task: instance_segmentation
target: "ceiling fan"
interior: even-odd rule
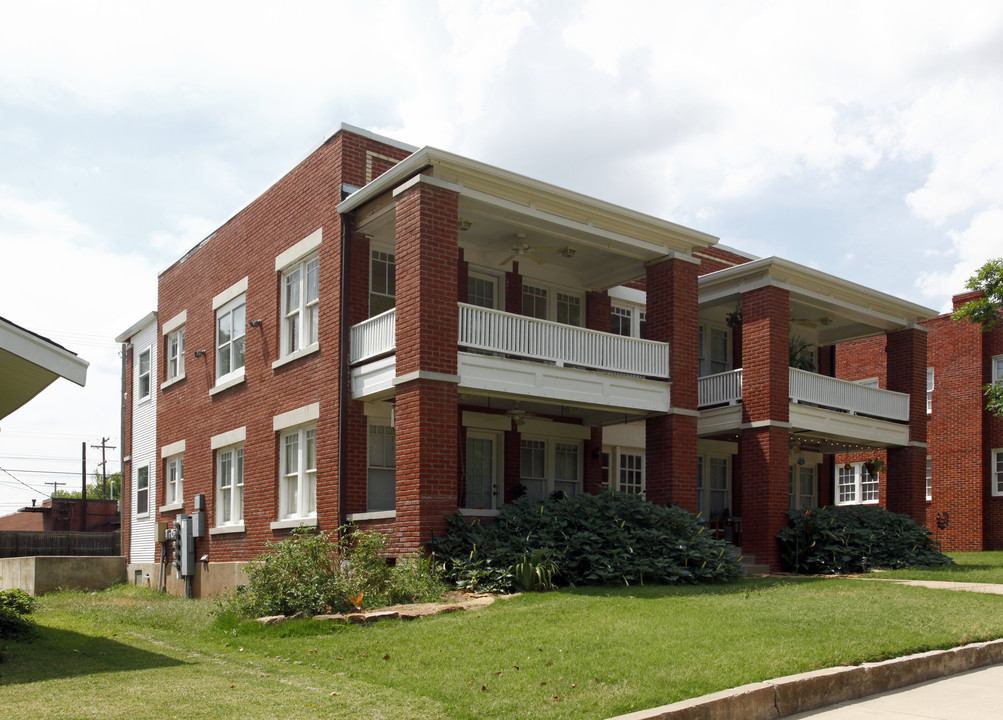
[[[512,419],[513,426],[513,430],[524,424],[527,418],[536,417],[536,414],[522,409],[518,407],[507,411],[507,415]]]
[[[558,249],[551,247],[539,248],[535,248],[525,241],[526,235],[523,231],[515,234],[515,241],[511,247],[511,254],[497,265],[504,266],[516,258],[527,257],[538,264],[545,264],[545,260],[536,254],[540,252],[552,252]]]

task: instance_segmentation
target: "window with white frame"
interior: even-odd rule
[[[646,316],[646,312],[640,307],[622,304],[612,304],[611,309],[611,333],[626,337],[643,338]]]
[[[245,353],[245,322],[246,296],[241,294],[218,309],[216,315],[216,380],[217,384],[242,377],[244,373]]]
[[[279,519],[285,519],[316,517],[316,426],[310,425],[283,431],[280,438]]]
[[[390,252],[372,249],[370,267],[370,316],[377,315],[395,307],[395,255]]]
[[[501,463],[502,433],[478,429],[468,429],[466,438],[465,473],[465,502],[464,507],[468,509],[491,510],[495,509],[500,505],[502,500],[500,496],[502,472]]]
[[[167,458],[165,465],[165,505],[172,505],[181,504],[183,500],[183,454],[180,454]]]
[[[581,492],[582,480],[582,446],[580,441],[550,438],[532,438],[522,437],[520,448],[520,481],[526,488],[526,496],[535,499],[544,499],[556,492],[562,492],[571,497]]]
[[[725,511],[731,512],[730,457],[723,455],[699,455],[697,459],[698,470],[697,477],[697,506],[698,512],[703,520],[712,520],[721,517]]]
[[[136,500],[136,515],[146,515],[149,511],[149,466],[144,466],[137,469]]]
[[[244,445],[236,445],[216,450],[216,525],[220,527],[243,524],[244,475]]]
[[[997,496],[1003,496],[1003,448],[992,449],[990,456],[990,465],[991,487],[992,495]]]
[[[395,509],[395,494],[396,490],[395,475],[396,458],[395,439],[395,429],[388,423],[377,423],[371,419],[369,422],[368,439],[367,512],[391,511]]]
[[[168,333],[166,341],[166,355],[167,359],[166,376],[167,381],[179,379],[185,375],[185,327],[183,326],[172,332]]]
[[[993,356],[991,363],[991,368],[992,384],[1003,382],[1003,355]]]
[[[932,413],[932,398],[934,387],[934,368],[928,368],[926,375],[926,413]]]
[[[312,345],[318,341],[319,302],[319,259],[317,254],[299,261],[287,268],[282,275],[282,304],[281,309],[283,320],[281,334],[282,356],[287,355]]]
[[[614,446],[604,448],[601,455],[602,485],[617,491],[644,496],[645,490],[644,457],[644,450]]]
[[[151,394],[151,379],[152,365],[151,360],[152,352],[152,348],[147,348],[139,354],[137,366],[137,383],[138,381],[137,396],[140,401],[150,398]]]
[[[925,482],[925,499],[928,501],[932,500],[932,482],[933,478],[932,467],[932,458],[928,456],[926,459]]]
[[[863,462],[845,464],[836,468],[836,505],[873,504],[879,501],[880,473],[870,473]]]
[[[698,374],[702,376],[724,372],[731,370],[730,336],[728,328],[722,325],[703,324],[698,327]]]
[[[467,303],[481,307],[495,309],[500,308],[499,291],[499,278],[487,274],[470,272],[467,279]]]
[[[529,281],[524,281],[522,292],[522,315],[538,319],[550,320],[570,325],[581,326],[583,321],[583,295],[556,289]]]
[[[806,510],[816,506],[816,495],[815,466],[806,462],[802,464],[793,463],[789,467],[789,510]]]

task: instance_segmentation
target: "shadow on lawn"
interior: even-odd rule
[[[40,627],[30,642],[6,644],[6,660],[0,664],[0,687],[9,685],[80,676],[98,673],[138,670],[185,665],[187,663],[168,656],[143,650],[107,637],[96,637],[71,631]]]
[[[600,597],[621,597],[628,596],[638,599],[660,599],[668,597],[674,597],[701,595],[724,595],[754,593],[779,586],[830,581],[829,578],[814,576],[785,576],[781,577],[750,578],[728,583],[715,584],[659,585],[641,585],[608,587],[604,586],[590,586],[563,588],[562,592],[573,595]]]

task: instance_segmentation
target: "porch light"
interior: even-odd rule
[[[818,323],[823,326],[827,326],[831,325],[834,321],[830,316],[824,316],[818,319]]]
[[[577,253],[577,249],[571,246],[567,246],[560,248],[558,252],[565,258],[569,259],[574,257]]]
[[[464,218],[459,218],[457,224],[458,228],[462,233],[472,228],[473,223],[471,220]]]

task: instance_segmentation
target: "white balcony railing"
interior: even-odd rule
[[[791,401],[835,409],[854,414],[865,415],[897,421],[905,422],[909,421],[909,395],[876,388],[867,387],[859,384],[806,371],[789,368],[789,393]]]
[[[669,378],[669,346],[665,343],[628,337],[542,320],[461,303],[459,307],[459,345],[467,348],[550,362],[563,366],[572,366],[609,372],[661,378]]]
[[[465,304],[459,304],[459,347],[552,363],[561,366],[573,366],[607,372],[661,378],[669,378],[669,346],[664,343],[621,336],[512,314]],[[351,327],[350,363],[357,363],[395,351],[395,309],[380,314]]]
[[[350,327],[350,363],[355,363],[394,351],[396,327],[395,309],[391,309]]]
[[[707,407],[723,405],[734,405],[742,400],[742,370],[738,369],[721,373],[705,376],[698,379],[698,407]]]

